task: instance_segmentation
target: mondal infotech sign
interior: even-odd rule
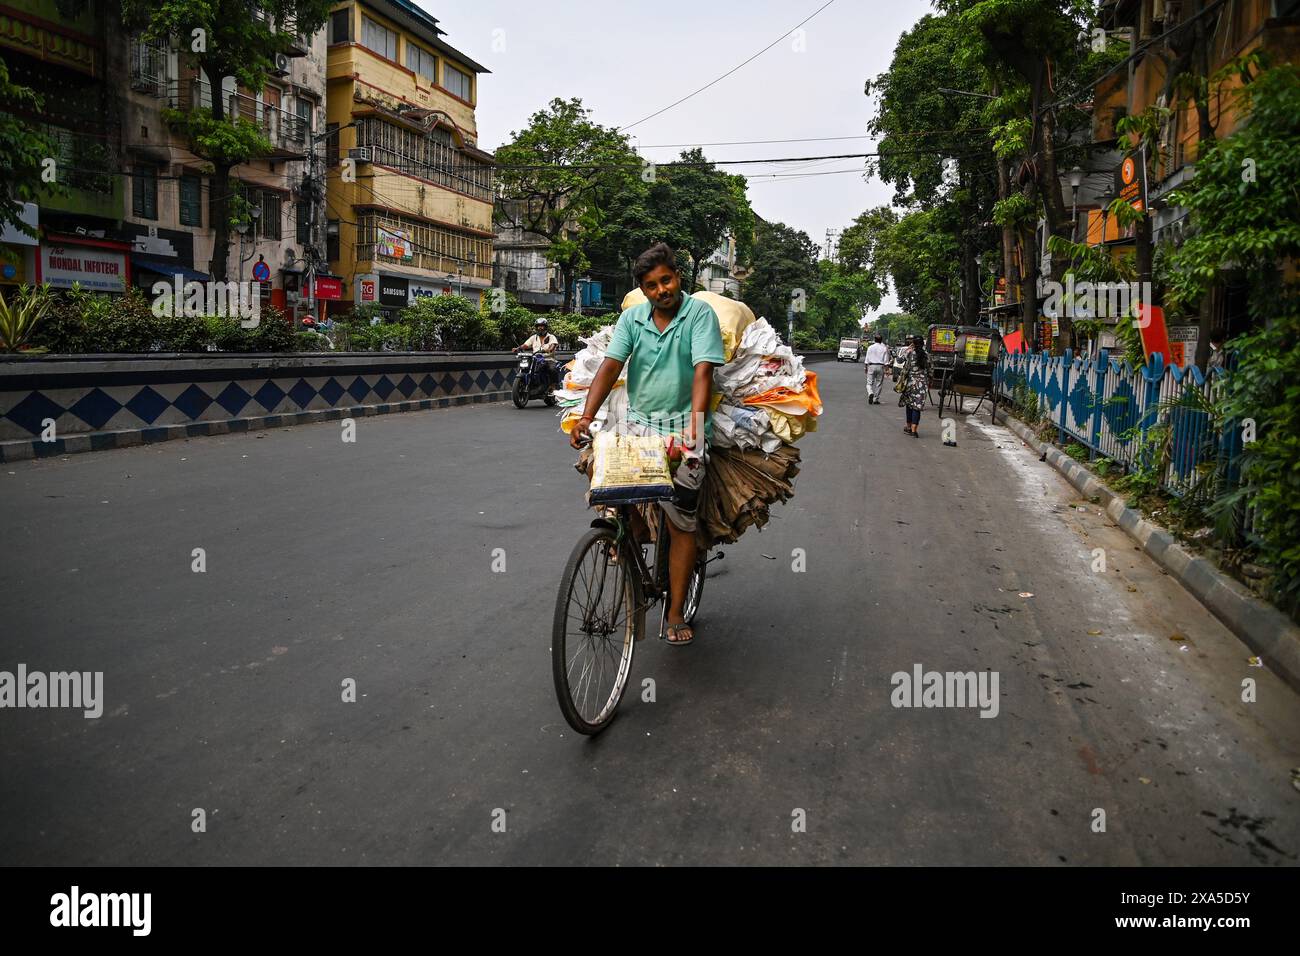
[[[40,252],[41,281],[55,288],[71,289],[77,283],[81,288],[94,291],[121,292],[125,290],[126,270],[126,254],[119,251],[85,247],[58,245],[42,245]]]

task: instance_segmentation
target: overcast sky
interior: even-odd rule
[[[626,131],[645,158],[666,161],[676,157],[682,147],[657,148],[666,144],[700,144],[712,160],[815,156],[869,152],[873,142],[867,138],[721,146],[704,144],[741,141],[864,136],[872,102],[863,93],[864,80],[886,70],[899,34],[932,8],[922,0],[835,0],[805,25],[800,39],[791,30],[826,0],[486,0],[456,4],[416,0],[440,21],[445,41],[493,71],[480,77],[477,113],[480,147],[491,151],[528,123],[529,116],[555,97],[580,97],[600,124],[624,128],[714,80],[776,40],[776,45],[725,79],[683,103]],[[798,164],[723,166],[749,176],[751,203],[760,216],[792,225],[824,245],[827,228],[843,228],[866,208],[889,202],[893,190],[876,181],[863,181],[861,158]],[[881,311],[897,308],[891,293]]]

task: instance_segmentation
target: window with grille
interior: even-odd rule
[[[425,179],[483,201],[493,201],[493,167],[480,162],[455,146],[448,131],[436,129],[424,135],[375,117],[363,117],[357,129],[357,145],[371,147],[373,163],[395,168],[408,175]]]
[[[325,154],[327,168],[332,168],[339,165],[340,159],[340,151],[338,135],[339,124],[331,123],[326,125]]]
[[[418,75],[423,77],[431,83],[437,83],[437,58],[432,54],[413,44],[408,42],[406,66]]]
[[[132,211],[137,218],[157,220],[157,170],[152,167],[138,167],[133,171],[132,182]]]
[[[277,240],[282,239],[282,198],[277,194],[265,192],[261,194],[262,215],[259,224],[261,237],[268,239]]]
[[[196,226],[201,227],[202,223],[201,177],[192,175],[183,175],[179,182],[180,198],[180,207],[179,220],[182,225]]]
[[[133,39],[130,49],[130,70],[131,88],[158,97],[166,96],[168,79],[167,72],[168,49],[166,42],[146,41],[137,37]]]
[[[298,201],[295,206],[296,232],[296,240],[300,246],[306,246],[312,242],[311,231],[311,206],[310,201]]]
[[[472,79],[470,75],[457,69],[449,64],[444,63],[444,81],[442,85],[450,92],[464,100],[471,101]]]
[[[307,135],[311,133],[313,129],[314,102],[300,96],[296,101],[296,112],[302,134]]]
[[[361,40],[362,45],[384,57],[390,60],[397,61],[397,51],[398,35],[394,32],[367,17],[363,16]]]

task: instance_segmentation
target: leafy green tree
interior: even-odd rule
[[[700,269],[705,261],[722,243],[728,232],[749,225],[752,229],[752,211],[745,215],[749,204],[734,178],[708,162],[700,148],[691,148],[680,153],[680,165],[672,166],[664,172],[669,188],[660,198],[669,205],[661,211],[662,219],[677,226],[678,248],[689,256],[690,266],[686,288],[692,292],[697,286]]]
[[[878,309],[884,293],[869,270],[854,268],[827,260],[818,262],[819,282],[808,306],[809,327],[819,330],[823,339],[837,339],[845,337],[858,337],[861,333],[862,321],[868,309]]]
[[[569,100],[555,99],[543,110],[534,113],[525,129],[512,133],[512,140],[496,150],[497,175],[504,204],[517,211],[522,227],[550,242],[546,257],[560,268],[564,290],[563,310],[568,313],[572,307],[575,274],[590,265],[589,249],[598,243],[609,219],[601,200],[623,189],[637,189],[634,183],[640,179],[641,164],[624,135],[590,120],[590,112],[577,97]]]
[[[977,252],[994,244],[990,210],[997,197],[997,172],[986,117],[988,75],[979,63],[952,55],[968,39],[956,13],[925,16],[899,38],[889,70],[878,77],[871,86],[878,97],[878,109],[868,128],[880,136],[879,157],[872,165],[882,179],[896,186],[895,203],[906,208],[949,208],[949,213],[935,219],[955,231],[958,307],[963,322],[975,324],[980,306]]]
[[[741,297],[757,316],[764,317],[778,330],[784,325],[787,311],[796,302],[795,328],[805,327],[806,302],[815,294],[820,278],[817,264],[819,248],[807,234],[783,223],[762,221],[757,228],[750,271],[743,284]]]
[[[1293,614],[1300,608],[1300,433],[1300,283],[1294,267],[1300,255],[1300,198],[1295,185],[1300,179],[1300,69],[1292,63],[1268,69],[1242,88],[1242,108],[1250,118],[1237,132],[1210,145],[1198,155],[1195,180],[1170,200],[1187,208],[1196,229],[1172,257],[1171,291],[1180,302],[1197,302],[1232,269],[1241,273],[1248,288],[1248,306],[1255,328],[1227,343],[1236,366],[1228,377],[1224,413],[1237,429],[1251,422],[1254,440],[1242,445],[1240,487],[1225,483],[1213,510],[1235,516],[1248,503],[1254,510],[1252,543],[1274,572],[1275,597]]]
[[[294,42],[294,35],[275,26],[291,22],[298,33],[313,36],[324,24],[334,0],[258,0],[257,5],[267,17],[254,16],[250,0],[121,0],[125,26],[154,41],[177,37],[183,51],[194,58],[212,94],[209,109],[168,110],[164,117],[186,136],[194,153],[211,163],[215,243],[211,274],[218,282],[226,279],[232,215],[231,169],[270,152],[270,144],[249,121],[227,115],[222,85],[231,77],[247,89],[261,90],[278,54],[288,53]]]
[[[909,335],[926,335],[929,323],[911,313],[886,313],[877,316],[871,323],[866,333],[868,340],[877,335],[881,335],[885,343],[893,345],[901,344]]]

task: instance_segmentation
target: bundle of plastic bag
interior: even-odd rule
[[[701,547],[734,541],[750,526],[762,527],[768,521],[770,504],[787,500],[793,493],[793,483],[801,457],[792,444],[816,426],[816,419],[823,411],[815,374],[804,369],[803,359],[784,344],[766,319],[757,319],[745,304],[710,292],[693,293],[717,313],[726,362],[714,369],[710,462],[699,504],[698,540]],[[561,409],[561,429],[569,433],[582,413],[590,386],[604,358],[614,329],[609,325],[583,341],[584,347],[570,364],[562,387],[554,392]],[[627,390],[621,378],[597,413],[593,432],[608,431],[627,419]],[[647,300],[639,290],[632,290],[621,304],[624,310]],[[582,458],[578,470],[588,473]]]

